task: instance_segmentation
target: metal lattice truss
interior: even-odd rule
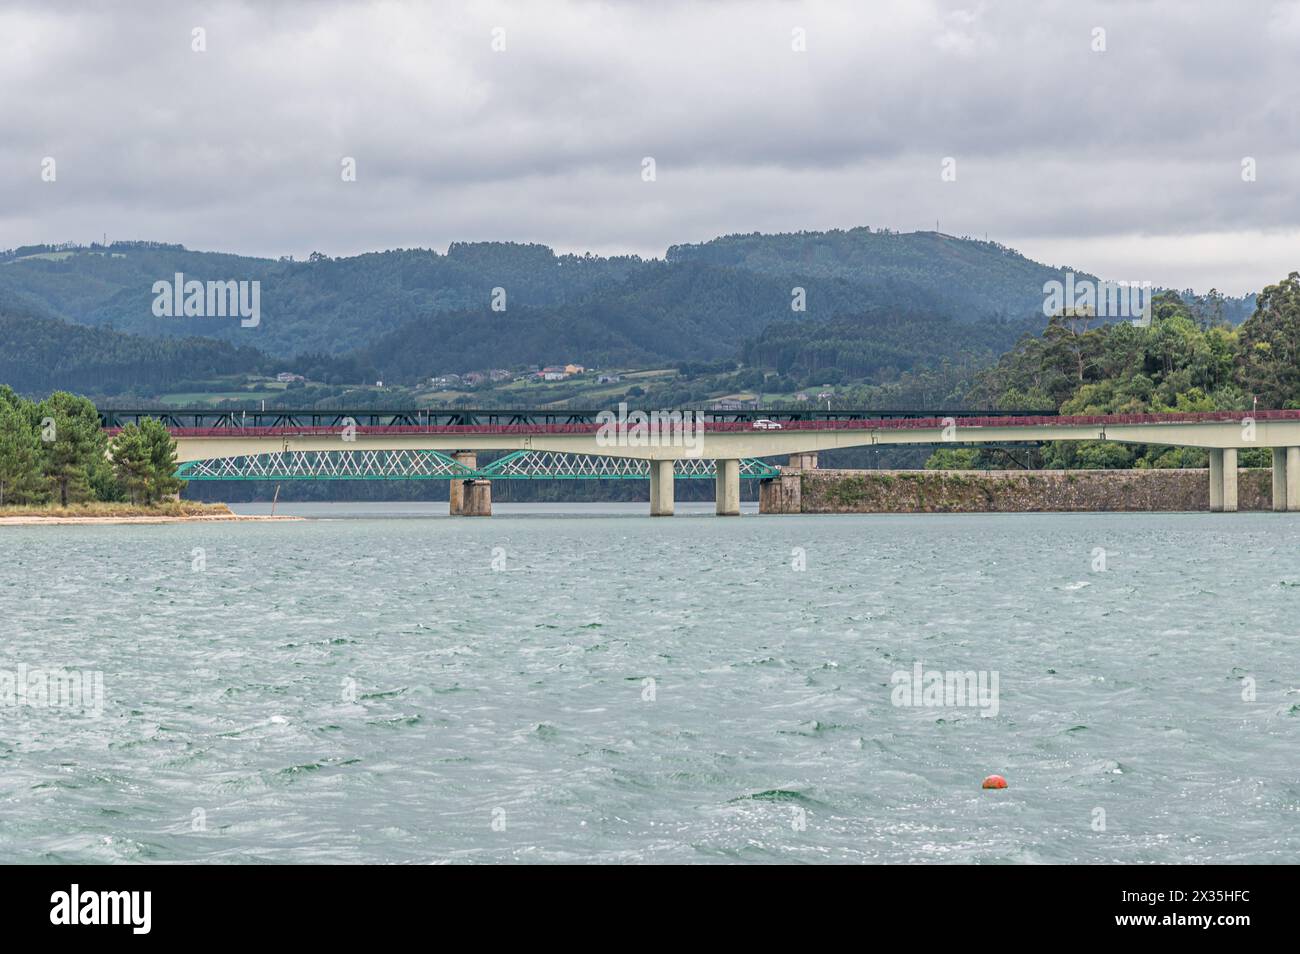
[[[390,451],[357,450],[353,451],[286,451],[264,454],[211,459],[184,463],[175,475],[182,480],[386,480],[473,479],[478,473],[445,454],[431,450],[408,450]]]
[[[516,451],[485,466],[480,471],[481,477],[494,479],[650,479],[650,462],[644,459],[610,456],[585,455],[538,451]],[[679,479],[714,479],[716,475],[715,460],[702,458],[688,458],[674,461],[674,478]],[[780,469],[756,459],[742,459],[740,463],[740,478],[754,479],[780,476]]]
[[[353,451],[289,451],[192,461],[179,466],[176,476],[185,481],[248,480],[449,480],[457,479],[526,480],[604,479],[611,480],[647,480],[650,475],[650,462],[644,459],[534,451],[516,451],[474,470],[445,454],[434,450],[405,450],[385,451],[357,450]],[[714,459],[693,458],[674,461],[674,476],[678,479],[713,479],[717,473]],[[780,469],[756,459],[740,460],[740,478],[757,479],[780,476]]]

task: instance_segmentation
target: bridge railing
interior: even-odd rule
[[[598,424],[601,410],[537,409],[401,409],[361,408],[295,409],[291,408],[243,409],[150,407],[100,408],[101,424],[106,428],[116,428],[151,417],[175,428],[217,428],[240,429],[287,426],[337,428],[351,422],[359,426],[469,426]],[[698,416],[707,423],[750,423],[761,419],[785,423],[827,421],[988,417],[1010,416],[1019,412],[1051,417],[1054,411],[1006,412],[993,410],[879,409],[745,409],[681,408],[680,413]]]

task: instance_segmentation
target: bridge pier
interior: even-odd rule
[[[1272,448],[1272,509],[1279,512],[1286,511],[1291,512],[1300,511],[1300,447]]]
[[[759,510],[760,514],[797,514],[802,512],[802,472],[782,467],[782,474],[778,477],[760,480],[760,489]]]
[[[1223,450],[1212,448],[1208,450],[1209,478],[1209,506],[1211,512],[1222,512],[1223,508]]]
[[[1285,511],[1288,503],[1287,486],[1287,465],[1285,448],[1272,448],[1272,510],[1276,512]]]
[[[1300,447],[1292,446],[1285,449],[1285,509],[1290,512],[1300,511]]]
[[[1236,448],[1209,448],[1210,504],[1210,512],[1234,512],[1238,511],[1237,464],[1238,453]]]
[[[459,515],[464,516],[491,516],[491,481],[484,479],[475,479],[464,482],[462,506]]]
[[[491,516],[491,481],[484,479],[474,479],[468,480],[452,479],[449,483],[449,512],[451,516]],[[477,455],[475,451],[456,451],[452,456],[459,463],[472,470],[477,468]]]
[[[670,459],[658,460],[653,458],[650,462],[650,516],[671,516],[674,512],[674,461]]]
[[[715,488],[716,514],[720,516],[736,516],[740,514],[740,461],[736,459],[719,459],[715,461],[716,467]]]
[[[1222,467],[1223,481],[1223,512],[1238,512],[1238,452],[1236,448],[1225,448],[1223,452],[1223,463]]]

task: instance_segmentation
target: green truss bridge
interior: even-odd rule
[[[480,467],[435,450],[407,450],[385,451],[358,450],[354,451],[288,451],[191,461],[181,465],[175,476],[187,481],[262,480],[598,480],[650,480],[649,460],[610,456],[594,456],[538,451],[515,451]],[[674,461],[674,479],[716,479],[717,471],[714,459],[687,458]],[[767,479],[781,476],[779,468],[756,459],[740,460],[741,479]]]
[[[450,455],[436,450],[415,448],[394,450],[281,451],[186,461],[178,468],[177,476],[185,481],[380,480],[449,480],[451,515],[486,516],[491,514],[491,482],[499,480],[646,480],[655,485],[652,462],[648,459],[518,449],[479,467],[474,452],[460,452]],[[779,468],[752,457],[723,462],[728,471],[720,475],[716,460],[704,458],[684,458],[671,461],[673,479],[713,479],[721,491],[729,479],[737,488],[739,479],[771,480],[782,476]]]

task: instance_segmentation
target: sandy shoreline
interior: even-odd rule
[[[262,521],[301,521],[308,518],[294,516],[240,515],[231,513],[215,515],[160,515],[124,516],[0,516],[0,526],[124,524],[153,524],[207,522]]]

